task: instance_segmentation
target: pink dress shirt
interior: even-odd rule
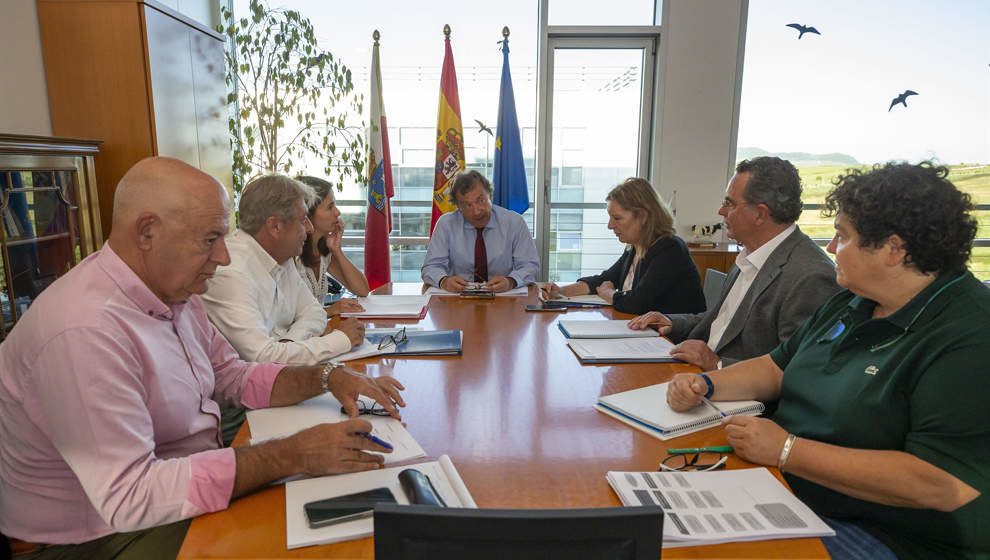
[[[107,244],[45,290],[0,346],[0,532],[27,541],[55,544],[80,543],[113,533],[143,529],[227,508],[233,488],[236,468],[234,450],[222,448],[219,428],[220,414],[217,401],[252,408],[268,407],[273,382],[282,365],[245,363],[208,320],[198,295],[182,303],[167,305],[159,300]]]

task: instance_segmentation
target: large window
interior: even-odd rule
[[[788,159],[798,167],[804,181],[806,208],[799,223],[812,237],[823,239],[832,237],[832,221],[822,218],[818,207],[836,177],[846,169],[895,160],[914,162],[931,160],[951,167],[950,179],[982,205],[978,213],[981,226],[971,268],[982,279],[990,278],[990,179],[990,38],[985,31],[990,25],[990,2],[959,0],[945,3],[925,2],[834,0],[750,0],[738,135],[738,160],[768,153]],[[820,34],[808,32],[799,39],[799,30],[787,26],[793,23],[814,27]],[[891,102],[908,89],[917,93],[906,97],[906,105]]]
[[[383,0],[362,8],[321,0],[269,0],[270,6],[296,9],[313,22],[319,43],[353,70],[356,90],[368,97],[373,30],[380,30],[384,102],[388,118],[394,183],[392,249],[392,276],[394,281],[418,281],[429,233],[438,98],[444,39],[442,27],[449,23],[457,77],[467,165],[491,177],[496,139],[480,130],[477,120],[495,130],[502,60],[498,43],[503,25],[510,27],[510,64],[532,207],[523,216],[536,238],[536,175],[539,0],[510,0],[459,7],[437,0],[414,2]],[[604,193],[621,179],[637,173],[637,139],[628,140],[639,133],[640,92],[644,59],[641,51],[563,51],[557,67],[563,71],[552,85],[570,89],[557,91],[559,111],[551,125],[555,134],[549,185],[554,203],[544,241],[536,239],[547,260],[547,273],[552,279],[568,281],[612,263],[622,249],[605,227]],[[591,0],[549,1],[549,25],[652,25],[655,20],[655,0],[622,0],[605,5]],[[346,224],[345,251],[359,267],[363,264],[362,246],[367,190],[355,181],[338,194]],[[620,135],[626,143],[607,142],[601,129],[604,124],[629,121]],[[246,14],[247,0],[233,0],[235,13]],[[321,165],[314,164],[308,173],[320,175]],[[626,160],[612,164],[621,149]],[[353,123],[364,125],[367,115]]]

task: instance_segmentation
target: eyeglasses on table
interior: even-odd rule
[[[728,457],[722,453],[712,452],[701,452],[699,453],[681,454],[669,455],[661,462],[657,470],[660,471],[709,471],[724,468]]]

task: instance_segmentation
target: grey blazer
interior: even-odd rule
[[[768,353],[789,336],[822,304],[839,289],[835,279],[834,265],[825,253],[798,227],[774,250],[761,268],[726,329],[715,351],[726,365]],[[687,339],[708,340],[711,325],[740,272],[738,266],[733,266],[723,286],[717,305],[703,313],[668,315],[673,325],[669,337],[677,343]]]

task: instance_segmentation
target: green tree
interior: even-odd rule
[[[246,181],[256,174],[277,172],[292,175],[301,171],[307,160],[321,162],[326,179],[342,190],[345,177],[363,178],[364,150],[363,126],[347,126],[352,114],[361,119],[363,96],[354,94],[351,71],[330,53],[318,48],[312,23],[297,11],[271,9],[259,0],[250,0],[249,17],[238,18],[221,3],[222,23],[217,29],[230,39],[227,51],[227,83],[231,91],[227,102],[232,103],[239,98],[238,111],[229,120],[234,160],[233,169],[235,197],[239,195]]]

